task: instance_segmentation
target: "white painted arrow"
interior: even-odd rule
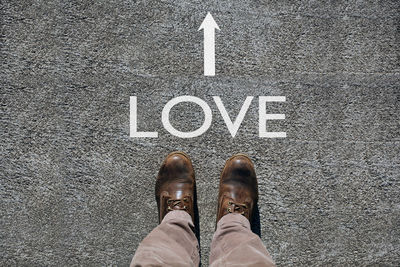
[[[202,29],[204,30],[204,75],[207,76],[215,76],[215,29],[216,29],[220,30],[217,24],[210,13],[208,12],[204,20],[200,26],[199,31]]]

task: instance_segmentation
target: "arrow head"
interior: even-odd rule
[[[210,28],[216,29],[220,30],[219,26],[217,24],[210,13],[211,12],[208,12],[205,18],[200,26],[200,28],[198,30]]]

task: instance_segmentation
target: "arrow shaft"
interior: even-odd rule
[[[204,75],[207,76],[215,76],[215,30],[212,28],[205,28],[204,31]]]

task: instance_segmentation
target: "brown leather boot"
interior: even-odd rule
[[[217,223],[225,215],[229,213],[238,213],[244,215],[251,223],[251,218],[253,210],[257,203],[258,199],[258,187],[257,180],[253,164],[249,157],[243,154],[238,154],[231,157],[226,163],[221,175],[220,179],[217,214]]]
[[[161,222],[165,215],[172,210],[184,210],[190,214],[194,223],[195,223],[194,216],[194,201],[195,179],[193,167],[190,159],[184,152],[171,152],[166,158],[160,168],[156,183],[155,192],[159,215],[159,222]]]

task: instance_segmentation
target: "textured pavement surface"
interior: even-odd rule
[[[400,110],[399,1],[206,1],[5,1],[0,2],[1,21],[0,66],[1,104],[0,133],[1,154],[0,161],[0,266],[127,266],[140,242],[158,223],[154,194],[155,178],[163,158],[171,151],[182,150],[190,155],[195,166],[199,200],[202,262],[207,267],[210,243],[214,228],[219,174],[227,158],[237,152],[248,153],[254,161],[259,180],[261,228],[262,239],[278,265],[355,266],[377,265],[400,266]],[[164,130],[161,121],[161,109],[171,98],[182,95],[192,95],[204,99],[213,110],[213,124],[205,134],[197,138],[183,139],[172,136]],[[286,139],[263,139],[258,137],[258,99],[259,95],[284,95],[288,101],[268,105],[268,113],[286,113],[286,120],[268,123],[269,131],[287,131]],[[216,32],[216,77],[203,77],[203,33],[196,31],[209,10],[222,30]],[[211,97],[221,97],[231,117],[235,117],[247,95],[255,96],[237,136],[232,139]],[[199,106],[183,104],[175,107],[171,113],[172,125],[181,130],[194,129],[201,125],[203,116]],[[129,138],[129,96],[138,95],[139,130],[159,131],[159,139]]]

